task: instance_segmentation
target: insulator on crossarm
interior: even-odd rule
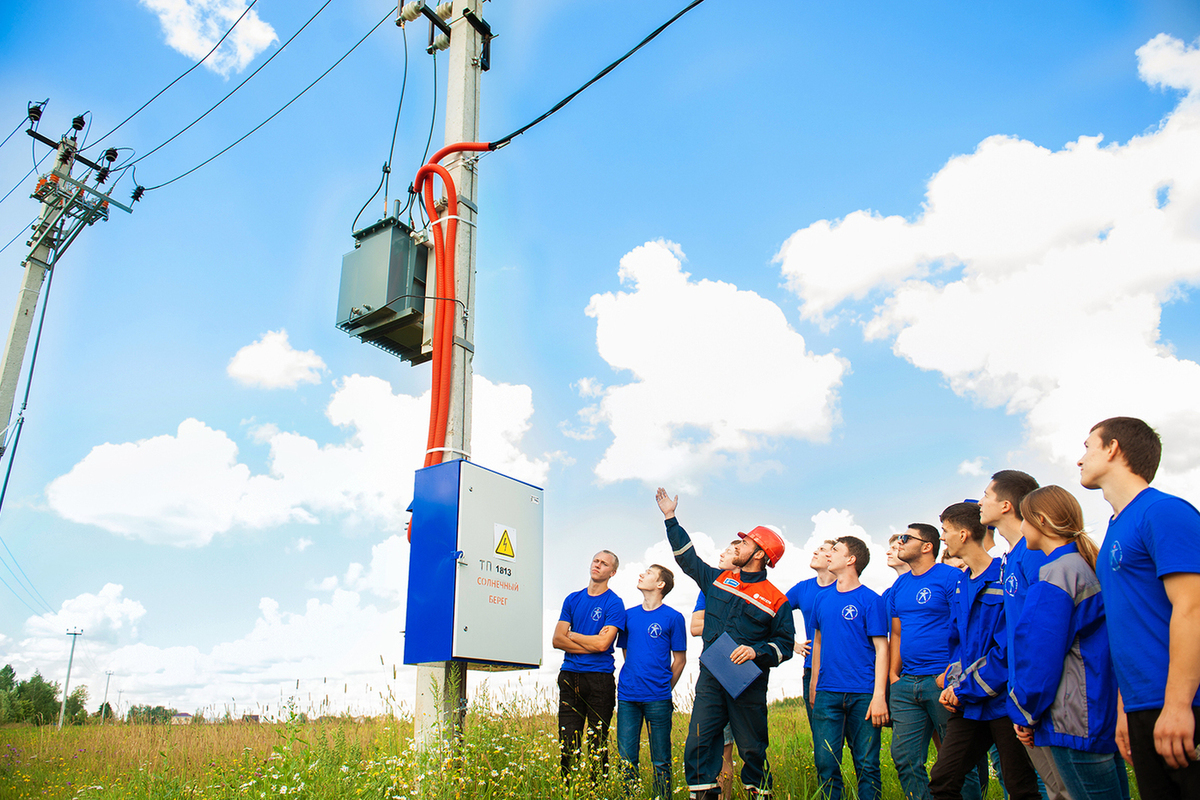
[[[434,41],[433,46],[434,50],[446,50],[450,45],[450,38],[444,34],[438,34]]]
[[[416,19],[420,16],[425,5],[424,0],[413,0],[401,7],[400,14],[400,20],[403,22],[410,22]]]
[[[143,186],[137,185],[132,194],[132,202],[137,202],[143,197],[146,190]]]
[[[85,126],[85,120],[83,115],[80,115],[73,118],[72,125],[73,130],[77,131],[81,131]]]
[[[105,166],[100,169],[97,174],[97,184],[103,184],[109,175],[110,171],[109,167]]]
[[[449,20],[453,13],[453,2],[443,2],[436,7],[436,14],[443,20]]]
[[[116,161],[118,157],[118,151],[114,148],[108,148],[105,153],[105,158],[110,164]]]
[[[30,103],[28,106],[28,119],[35,124],[39,122],[43,112],[43,104],[39,103]]]

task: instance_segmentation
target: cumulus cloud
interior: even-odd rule
[[[983,463],[986,459],[982,456],[971,460],[965,460],[960,463],[958,467],[958,474],[976,477],[980,477],[984,475]]]
[[[703,476],[733,464],[745,464],[754,453],[782,437],[824,440],[838,420],[837,391],[849,364],[834,354],[818,355],[807,350],[804,338],[789,326],[781,310],[770,301],[728,283],[708,280],[694,281],[681,268],[682,253],[678,245],[660,240],[638,247],[621,259],[618,276],[632,291],[593,295],[586,313],[597,320],[597,351],[616,371],[629,371],[633,381],[601,389],[595,381],[585,380],[578,384],[581,394],[600,398],[580,414],[586,425],[607,424],[614,438],[594,472],[603,483],[635,478],[650,483],[667,482],[686,490],[695,488]]]
[[[322,373],[327,369],[324,361],[313,351],[297,351],[290,345],[287,332],[282,330],[266,332],[259,340],[238,350],[227,366],[227,374],[239,383],[248,386],[271,389],[282,388],[294,389],[301,383],[315,384],[320,383]]]
[[[193,60],[203,58],[238,19],[248,6],[245,0],[140,0],[142,5],[157,15],[165,35],[167,45]],[[250,10],[221,46],[203,63],[206,68],[223,76],[242,71],[256,56],[278,39],[273,27],[261,19],[255,10]]]
[[[415,470],[422,466],[430,395],[394,394],[386,380],[355,375],[341,380],[325,412],[331,423],[350,432],[343,443],[321,445],[309,436],[264,425],[252,429],[251,440],[269,448],[267,473],[255,474],[238,460],[238,446],[228,435],[194,419],[185,420],[175,433],[130,443],[100,445],[46,489],[50,507],[65,518],[152,543],[199,547],[233,528],[267,528],[290,522],[316,524],[322,515],[340,515],[351,520],[366,520],[398,531],[404,524]],[[496,384],[476,375],[474,385],[476,416],[473,438],[474,460],[482,465],[540,486],[545,482],[550,460],[530,458],[518,447],[534,410],[529,387]]]
[[[777,257],[789,286],[801,297],[801,316],[833,325],[848,302],[872,295],[879,302],[862,326],[866,339],[892,339],[894,353],[922,369],[940,372],[956,394],[1024,416],[1031,448],[1069,472],[1090,425],[1108,416],[1124,414],[1144,417],[1164,435],[1168,449],[1159,481],[1165,489],[1200,493],[1200,413],[1193,399],[1200,390],[1200,364],[1176,356],[1159,334],[1161,307],[1200,281],[1200,129],[1200,49],[1160,35],[1138,51],[1140,73],[1146,81],[1188,94],[1158,127],[1125,143],[1103,144],[1101,136],[1082,136],[1057,152],[1013,137],[994,136],[981,143],[974,153],[953,158],[931,179],[921,213],[912,221],[859,210],[838,221],[819,221],[790,236]]]

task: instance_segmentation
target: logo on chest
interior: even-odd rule
[[[1110,550],[1109,558],[1110,560],[1110,566],[1113,571],[1116,571],[1120,569],[1122,562],[1123,555],[1119,541],[1114,541]]]
[[[1015,596],[1019,588],[1019,582],[1017,577],[1014,573],[1007,577],[1004,584],[1006,593],[1010,596]]]
[[[595,607],[592,611],[590,616],[593,621],[600,621],[602,617],[603,612],[601,607]]]
[[[663,633],[661,625],[658,623],[653,623],[648,627],[647,632],[650,638],[655,639],[659,638]]]
[[[722,582],[726,585],[731,586],[735,588],[739,586],[739,581],[733,578],[727,578]]]
[[[923,588],[916,594],[916,599],[917,603],[923,605],[929,602],[932,597],[932,591],[928,588]]]
[[[848,620],[855,620],[858,616],[859,613],[857,607],[852,605],[846,605],[842,611],[842,618]]]

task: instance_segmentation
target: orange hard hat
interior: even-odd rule
[[[786,548],[782,538],[777,531],[769,527],[763,526],[758,526],[746,533],[739,532],[738,537],[745,539],[749,539],[757,544],[766,554],[768,566],[774,568],[783,555]]]

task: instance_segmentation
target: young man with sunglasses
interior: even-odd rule
[[[943,737],[951,712],[938,701],[942,691],[936,681],[950,662],[951,606],[963,572],[937,561],[940,546],[938,530],[927,523],[912,523],[896,540],[896,557],[910,569],[898,577],[888,594],[888,614],[891,629],[890,682],[890,711],[893,726],[891,752],[905,797],[911,800],[930,800],[929,777],[925,766],[933,734]],[[964,786],[964,797],[974,800],[980,795],[977,779],[970,774]]]

